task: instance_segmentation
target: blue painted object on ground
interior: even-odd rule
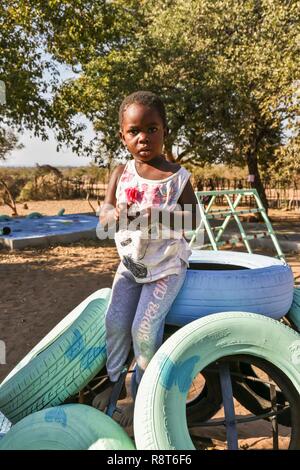
[[[78,232],[95,229],[98,223],[98,218],[94,216],[79,214],[70,214],[62,216],[45,216],[41,218],[32,218],[20,217],[12,218],[8,221],[0,222],[0,231],[5,226],[11,228],[11,233],[6,236],[2,235],[2,238],[15,239],[21,239],[43,237],[47,237],[47,236]]]

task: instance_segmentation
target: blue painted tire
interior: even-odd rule
[[[194,250],[189,260],[190,264],[185,281],[166,318],[166,323],[181,326],[199,318],[212,314],[227,311],[245,311],[264,315],[278,320],[289,311],[293,298],[293,274],[291,268],[284,262],[271,257],[230,251],[208,251]]]
[[[87,405],[74,404],[59,406],[36,412],[26,417],[13,426],[9,432],[0,440],[0,450],[114,450],[135,450],[135,447],[128,435],[118,424],[105,414]]]
[[[14,424],[26,416],[36,411],[63,403],[68,398],[77,393],[102,369],[106,361],[105,316],[110,299],[111,289],[105,288],[97,291],[86,299],[71,312],[52,330],[46,336],[41,342],[37,344],[11,372],[0,385],[0,409],[7,418]]]

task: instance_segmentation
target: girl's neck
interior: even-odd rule
[[[137,166],[148,165],[155,167],[159,167],[165,160],[165,158],[163,154],[162,154],[155,157],[148,161],[141,160],[137,157],[134,157],[135,163]]]

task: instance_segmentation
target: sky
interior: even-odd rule
[[[49,164],[53,166],[88,166],[94,159],[90,157],[81,157],[73,153],[70,149],[66,147],[58,153],[56,150],[57,142],[52,131],[49,129],[48,133],[49,137],[49,141],[42,141],[41,139],[31,136],[30,132],[24,132],[24,134],[20,136],[20,142],[24,145],[23,149],[13,151],[3,163],[0,159],[0,167],[23,166],[34,166],[37,164]],[[84,132],[87,138],[93,134],[91,128]]]
[[[49,164],[55,166],[87,166],[93,161],[93,157],[81,157],[73,153],[70,148],[65,147],[64,149],[59,152],[56,151],[57,142],[51,129],[48,130],[49,140],[44,142],[42,139],[35,137],[28,131],[24,131],[24,133],[20,135],[20,142],[24,145],[23,149],[13,151],[4,162],[0,160],[0,167],[28,166],[30,167],[39,164]],[[72,78],[76,75],[71,70],[71,69],[65,66],[58,65],[61,81]],[[83,122],[88,126],[84,133],[85,139],[91,139],[95,136],[91,125],[86,121]]]
[[[49,141],[44,141],[35,137],[31,137],[30,132],[24,132],[24,133],[20,140],[24,145],[23,149],[13,151],[4,162],[0,162],[0,167],[23,166],[34,166],[37,164],[49,164],[53,166],[87,166],[94,160],[90,157],[81,157],[73,153],[70,149],[66,148],[58,153],[56,149],[57,142],[51,130],[49,130]]]

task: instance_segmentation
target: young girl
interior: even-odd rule
[[[110,226],[117,221],[119,229],[115,235],[115,241],[121,260],[114,279],[110,304],[106,315],[107,369],[109,377],[107,388],[94,399],[93,405],[102,410],[107,407],[113,385],[118,379],[128,356],[132,340],[136,364],[136,383],[139,384],[143,373],[155,353],[162,343],[165,318],[185,279],[189,256],[191,252],[181,230],[175,230],[176,221],[180,224],[184,217],[192,219],[192,229],[196,228],[197,201],[189,179],[191,174],[178,164],[167,161],[163,153],[163,143],[168,131],[164,106],[160,98],[151,92],[138,91],[125,98],[121,105],[119,113],[120,138],[133,157],[126,165],[119,165],[112,174],[103,206],[100,213],[100,221],[103,226]],[[125,426],[132,423],[133,405],[121,416],[120,423]],[[185,204],[189,204],[189,210],[184,210]],[[130,226],[124,225],[124,219]]]

